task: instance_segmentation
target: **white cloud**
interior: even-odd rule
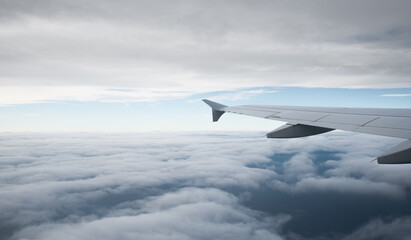
[[[256,90],[240,91],[227,93],[221,94],[214,96],[209,97],[209,98],[214,100],[215,101],[222,101],[227,100],[231,101],[244,100],[249,99],[257,95],[262,94],[267,94],[276,93],[280,91],[270,90],[258,89]]]
[[[153,89],[138,89],[128,88],[126,91],[122,89],[115,89],[89,86],[73,87],[45,87],[41,86],[27,87],[9,87],[8,86],[0,88],[0,105],[21,104],[41,103],[59,101],[72,101],[95,102],[118,102],[122,103],[133,102],[144,102],[168,99],[167,100],[183,98],[193,94],[191,93],[174,90],[176,91],[165,91]]]
[[[273,218],[261,218],[258,213],[246,209],[239,204],[234,196],[215,189],[203,189],[190,188],[147,199],[141,200],[143,212],[133,213],[132,209],[124,209],[110,213],[111,216],[90,220],[86,219],[74,224],[47,224],[26,228],[11,239],[20,239],[24,238],[37,239],[132,239],[140,238],[145,239],[284,239],[273,231],[289,220],[289,216],[283,215]],[[132,213],[124,214],[127,210]]]
[[[174,99],[181,91],[184,95],[212,91],[232,91],[237,89],[276,86],[367,88],[395,88],[410,87],[409,74],[409,47],[410,30],[404,23],[410,22],[409,3],[402,1],[389,2],[376,1],[370,12],[367,3],[355,1],[334,2],[286,3],[265,1],[260,4],[244,1],[227,1],[210,4],[206,1],[180,1],[167,3],[155,1],[149,3],[124,1],[91,1],[86,5],[81,1],[59,2],[51,4],[47,1],[18,3],[1,3],[0,24],[0,89],[10,87],[8,97],[2,96],[3,102],[19,103],[53,101],[69,98],[78,101],[105,101],[106,88],[130,88],[144,95],[139,97],[122,94],[108,95],[109,101],[145,101],[149,99]],[[28,93],[26,99],[19,99],[22,91]],[[62,97],[60,88],[68,88]],[[88,86],[98,90],[87,91]],[[39,87],[42,94],[35,94]]]
[[[411,96],[411,94],[385,94],[380,96],[387,97],[407,97]]]
[[[367,179],[355,179],[347,177],[334,177],[324,178],[310,177],[303,179],[296,184],[296,191],[306,192],[317,191],[325,191],[332,192],[334,191],[344,193],[354,193],[367,195],[368,194],[374,194],[392,197],[395,198],[404,198],[406,194],[405,190],[400,187],[393,184],[389,184],[384,182],[378,182],[370,181]]]
[[[211,238],[240,239],[281,239],[283,227],[294,220],[294,205],[270,213],[274,203],[265,204],[255,200],[254,195],[261,199],[259,191],[276,196],[280,199],[303,199],[323,193],[327,195],[342,194],[347,198],[353,196],[370,197],[376,201],[384,201],[400,203],[406,201],[411,184],[407,179],[411,166],[381,166],[369,161],[374,157],[396,143],[394,139],[359,134],[333,133],[308,138],[283,140],[262,138],[262,133],[220,133],[215,134],[187,133],[94,134],[88,133],[59,134],[23,133],[3,133],[0,137],[0,223],[6,230],[0,233],[5,238],[13,234],[12,239],[30,238],[35,239],[60,238],[64,239],[133,238],[138,235],[154,239],[174,238],[193,239]],[[304,209],[305,203],[297,202],[299,207]],[[328,200],[319,198],[316,202]]]

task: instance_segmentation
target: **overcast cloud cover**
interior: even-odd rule
[[[166,1],[157,0],[143,1],[120,0],[116,1],[13,0],[0,0],[0,104],[16,104],[63,100],[114,102],[152,101],[156,100],[183,98],[199,92],[230,90],[250,87],[277,86],[370,88],[401,88],[410,87],[411,2],[407,0],[375,1],[356,0],[340,1],[315,0],[309,1],[236,1],[190,1],[186,0]]]
[[[370,161],[382,151],[398,143],[396,139],[338,132],[308,138],[285,140],[271,140],[263,138],[261,132],[233,132],[212,134],[197,133],[93,134],[89,133],[65,134],[5,133],[1,135],[0,143],[0,233],[2,239],[303,239],[323,237],[327,239],[368,239],[373,236],[383,239],[403,239],[411,234],[410,180],[409,175],[411,165],[394,166],[380,165]]]

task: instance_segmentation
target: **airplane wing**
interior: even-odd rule
[[[372,108],[344,108],[322,107],[287,106],[255,105],[227,106],[205,99],[202,100],[212,108],[213,121],[216,122],[226,112],[240,114],[273,120],[283,121],[287,122],[287,124],[266,134],[268,138],[291,138],[309,136],[327,132],[337,129],[370,134],[408,139],[406,141],[387,151],[377,158],[379,164],[385,164],[411,163],[411,109],[394,109]]]

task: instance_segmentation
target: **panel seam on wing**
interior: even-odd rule
[[[370,123],[381,118],[382,117],[376,117],[376,118],[367,122],[362,125],[363,126],[365,126]]]

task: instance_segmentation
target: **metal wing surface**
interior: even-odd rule
[[[288,106],[254,105],[227,106],[204,99],[203,101],[209,105],[213,111],[213,121],[217,121],[225,112],[245,115],[274,120],[287,122],[287,124],[267,134],[268,138],[285,138],[309,136],[326,132],[336,129],[363,133],[407,139],[407,141],[388,151],[378,158],[378,163],[411,163],[411,109],[394,109],[372,108],[344,108],[322,107]]]

